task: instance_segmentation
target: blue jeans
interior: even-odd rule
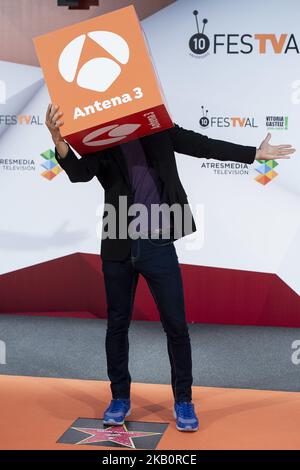
[[[128,367],[128,357],[129,350],[128,333],[137,283],[140,274],[145,278],[159,310],[161,322],[167,337],[167,346],[171,369],[171,381],[174,398],[178,401],[190,401],[192,397],[192,363],[190,339],[185,314],[183,287],[180,269],[173,241],[162,239],[139,238],[131,241],[131,257],[123,261],[113,261],[103,260],[103,270],[106,292],[108,315],[105,346],[107,359],[107,371],[113,398],[130,398],[130,392],[131,378]]]

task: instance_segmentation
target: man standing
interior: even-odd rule
[[[89,154],[79,159],[62,137],[59,128],[63,125],[62,114],[57,105],[49,104],[46,115],[46,124],[52,136],[57,161],[67,174],[71,182],[86,182],[96,176],[105,190],[105,207],[114,209],[118,226],[112,228],[106,214],[103,220],[103,229],[101,245],[102,266],[106,291],[108,316],[106,338],[107,372],[111,383],[112,401],[104,413],[104,424],[121,425],[130,412],[130,392],[131,378],[128,368],[128,332],[137,282],[140,274],[146,279],[159,311],[162,324],[167,337],[167,346],[171,369],[171,382],[174,399],[174,414],[177,429],[181,431],[196,431],[199,425],[192,400],[192,358],[189,334],[185,314],[183,286],[174,241],[195,231],[195,225],[185,192],[178,175],[174,151],[200,158],[212,158],[252,164],[255,159],[266,160],[289,157],[296,150],[290,145],[271,146],[269,133],[259,148],[246,146],[209,138],[193,131],[184,129],[176,124],[170,129],[98,152]],[[135,205],[145,208],[148,216],[137,224],[130,208]],[[154,217],[152,209],[162,205],[173,210],[162,212],[159,217]],[[124,221],[127,236],[120,225]],[[128,203],[124,207],[124,197]]]

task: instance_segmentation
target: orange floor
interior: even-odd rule
[[[132,400],[133,410],[129,418],[133,421],[171,422],[156,449],[300,449],[300,393],[231,389],[193,387],[193,398],[201,423],[201,429],[194,433],[182,433],[176,430],[172,413],[172,396],[168,385],[135,384],[132,387]],[[56,443],[57,439],[67,430],[77,418],[101,418],[103,410],[110,398],[109,382],[27,377],[0,376],[0,449],[66,449],[95,450],[107,449],[111,447],[77,446]]]

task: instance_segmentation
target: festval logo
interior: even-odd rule
[[[131,134],[135,132],[141,125],[139,124],[124,124],[122,125],[114,124],[95,130],[88,134],[83,138],[82,143],[88,146],[92,146],[107,145],[115,143],[122,140],[126,138]],[[107,137],[102,139],[93,140],[100,136],[102,136],[107,133]]]
[[[256,33],[252,34],[246,33],[242,34],[236,33],[228,33],[230,34],[219,33],[211,35],[211,39],[204,33],[205,27],[208,22],[206,18],[202,20],[203,26],[201,32],[198,20],[198,11],[194,9],[193,14],[195,17],[197,32],[191,36],[189,43],[190,55],[195,58],[207,57],[209,53],[217,54],[220,52],[227,54],[249,54],[253,53],[264,54],[272,53],[277,54],[300,54],[299,47],[294,34],[282,33],[278,35],[274,33]]]
[[[103,425],[103,420],[78,418],[73,424],[59,439],[57,442],[67,444],[118,447],[137,449],[155,449],[168,426],[168,423],[146,422],[136,422],[130,421],[118,426],[111,426]]]
[[[77,73],[76,83],[80,87],[99,92],[105,92],[117,79],[122,72],[120,64],[124,65],[128,63],[129,57],[129,48],[127,42],[119,35],[115,33],[107,31],[92,31],[88,33],[78,36],[68,43],[61,53],[59,59],[58,65],[59,71],[64,80],[70,83],[74,82]],[[84,63],[78,71],[78,66],[84,45],[87,39],[87,36],[110,54],[111,58],[103,57],[95,57]]]
[[[202,117],[198,120],[201,127],[205,128],[209,126],[212,127],[219,127],[217,128],[229,127],[238,128],[236,127],[246,128],[248,127],[255,128],[259,126],[256,123],[255,118],[250,116],[241,116],[237,115],[233,116],[214,116],[208,117],[208,109],[204,110],[204,106],[201,106],[202,112]]]
[[[45,179],[51,180],[61,172],[63,171],[61,167],[59,165],[55,157],[55,154],[52,149],[49,149],[40,154],[44,159],[45,161],[40,165],[46,170],[41,173],[41,174]]]
[[[265,185],[271,182],[274,178],[278,176],[278,173],[273,169],[279,164],[274,160],[267,160],[269,161],[262,160],[258,160],[256,161],[260,164],[259,165],[255,170],[260,174],[254,179],[260,184]]]

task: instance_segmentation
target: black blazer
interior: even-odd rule
[[[172,235],[175,240],[197,230],[189,207],[186,194],[179,177],[176,164],[175,152],[201,158],[235,161],[250,164],[255,160],[256,147],[246,146],[210,138],[194,131],[185,129],[175,123],[173,128],[158,132],[140,139],[146,155],[149,165],[155,168],[162,183],[163,191],[162,201],[171,204],[177,203],[190,214],[191,223],[184,222],[180,228],[174,227]],[[88,182],[96,175],[105,192],[105,203],[112,204],[115,208],[118,221],[119,219],[119,196],[128,196],[128,207],[133,201],[133,195],[128,174],[126,161],[120,146],[118,145],[107,149],[88,154],[79,159],[77,157],[70,147],[67,155],[64,159],[60,158],[55,147],[55,153],[57,161],[67,174],[71,182]],[[101,247],[101,255],[103,259],[116,260],[123,260],[130,254],[130,238],[109,239],[102,236]],[[130,220],[127,216],[127,225]]]

